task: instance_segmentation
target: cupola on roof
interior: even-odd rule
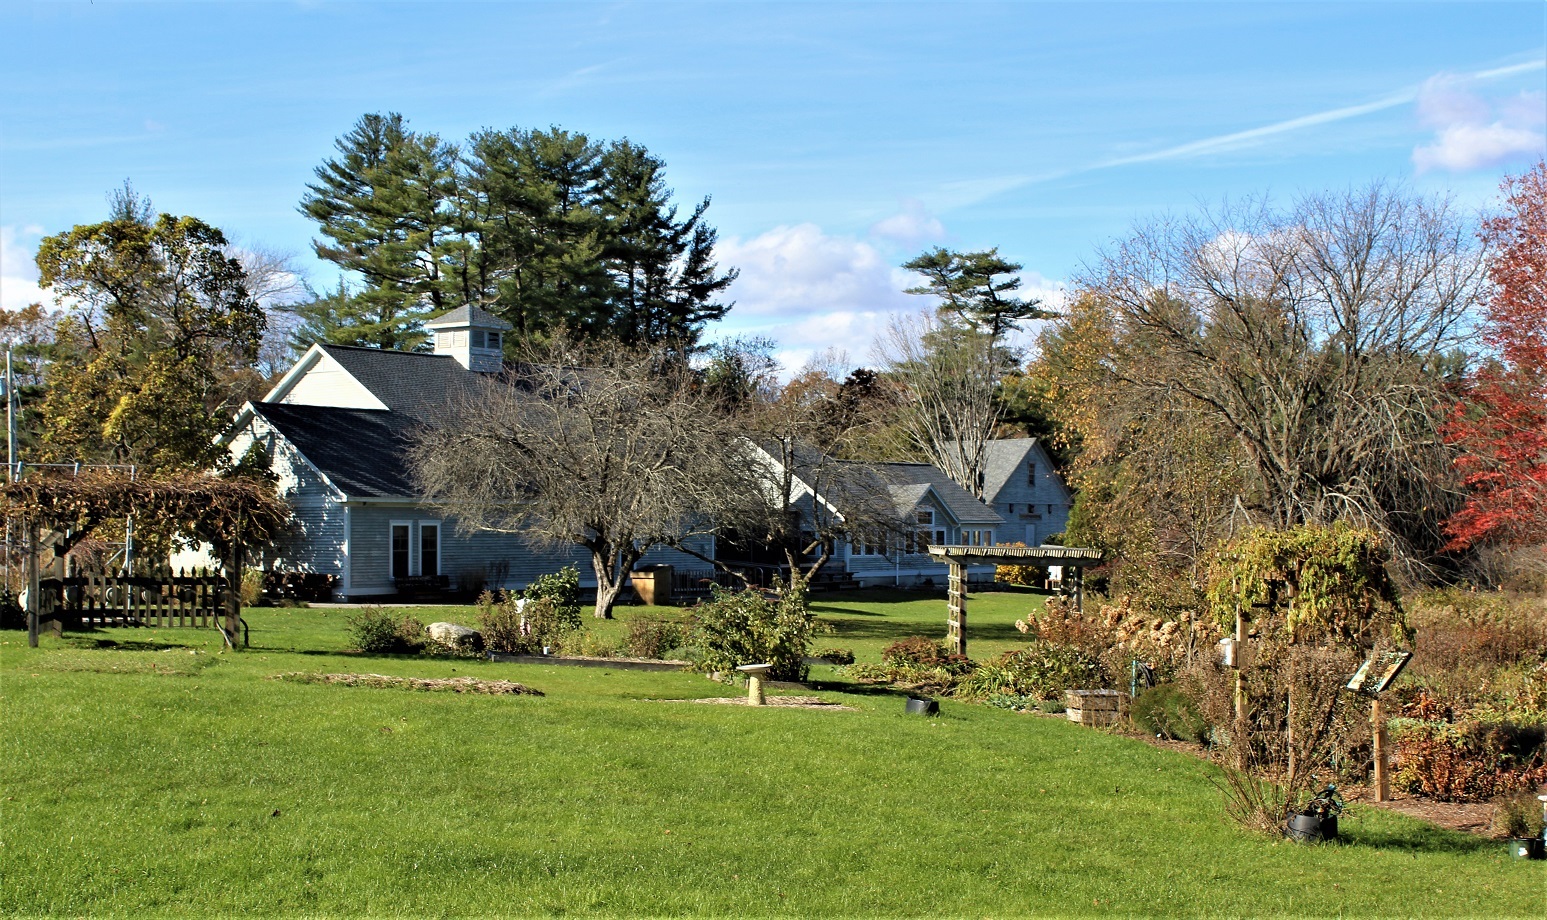
[[[513,328],[510,323],[476,306],[466,305],[455,309],[425,324],[434,334],[434,354],[450,356],[468,370],[483,373],[498,373],[503,367],[503,333]]]

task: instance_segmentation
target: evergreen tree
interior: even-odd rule
[[[336,143],[341,155],[319,167],[302,207],[331,242],[316,242],[318,255],[359,276],[364,286],[351,296],[341,291],[315,298],[303,311],[308,336],[327,341],[362,341],[386,347],[409,347],[418,342],[417,326],[425,317],[465,304],[474,304],[512,322],[516,339],[543,339],[563,327],[582,337],[611,337],[630,343],[670,342],[690,350],[708,321],[723,316],[730,306],[716,300],[735,277],[735,271],[720,273],[713,256],[716,233],[704,220],[708,199],[680,220],[664,179],[664,163],[628,140],[607,145],[561,128],[486,130],[473,134],[463,150],[412,131],[395,115],[367,115]]]
[[[458,150],[433,135],[419,135],[409,131],[401,115],[366,114],[336,145],[341,157],[328,160],[314,171],[318,181],[309,185],[300,210],[319,223],[321,232],[332,242],[314,241],[316,255],[362,277],[363,288],[351,296],[336,325],[343,325],[352,317],[369,317],[370,330],[357,336],[385,347],[412,347],[423,340],[420,323],[459,304],[454,295],[461,274],[455,260],[467,257],[461,239],[455,230]],[[312,301],[313,311],[335,304],[334,295]]]
[[[941,299],[940,309],[954,314],[972,325],[998,343],[1027,320],[1048,318],[1054,315],[1043,309],[1038,299],[1014,297],[1022,282],[1015,275],[1023,266],[1000,258],[996,248],[978,252],[960,253],[937,247],[904,264],[905,268],[923,275],[927,283],[906,290],[909,294],[932,295]]]

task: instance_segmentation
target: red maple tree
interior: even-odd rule
[[[1531,545],[1547,542],[1547,161],[1540,161],[1525,174],[1504,180],[1505,205],[1501,214],[1485,222],[1481,235],[1491,250],[1489,274],[1494,287],[1486,312],[1482,338],[1498,355],[1468,378],[1463,399],[1454,409],[1443,434],[1447,442],[1461,449],[1456,464],[1470,493],[1463,507],[1444,525],[1453,550],[1476,544]]]

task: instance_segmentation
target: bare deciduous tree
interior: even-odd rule
[[[522,533],[549,546],[579,545],[590,553],[597,584],[595,616],[608,617],[631,569],[652,545],[671,543],[709,532],[713,522],[702,513],[718,496],[707,492],[722,480],[728,438],[723,420],[704,405],[688,369],[657,351],[577,343],[561,337],[543,346],[529,345],[517,369],[487,381],[451,408],[443,422],[420,432],[409,456],[423,492],[469,528]]]
[[[1009,362],[995,336],[942,313],[895,318],[876,344],[877,355],[890,375],[902,385],[905,400],[896,418],[916,451],[977,498],[983,498],[985,448],[1002,416],[1003,406],[996,397],[999,381]]]
[[[1267,513],[1277,526],[1350,520],[1379,528],[1411,566],[1442,544],[1438,526],[1458,496],[1449,452],[1436,433],[1450,399],[1446,382],[1461,368],[1457,352],[1480,294],[1482,261],[1471,230],[1443,201],[1422,200],[1380,185],[1347,194],[1306,196],[1285,212],[1259,202],[1142,227],[1099,260],[1080,281],[1106,308],[1113,330],[1113,348],[1103,365],[1124,387],[1168,397],[1180,394],[1237,442],[1252,464]]]

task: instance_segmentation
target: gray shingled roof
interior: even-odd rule
[[[321,345],[322,349],[390,409],[407,415],[418,421],[430,421],[439,416],[447,405],[474,394],[482,376],[469,371],[450,356],[414,353],[351,346]]]
[[[1020,467],[1027,454],[1032,451],[1038,440],[1034,438],[992,440],[985,445],[984,468],[984,494],[991,497],[997,495],[1008,483],[1010,479]]]
[[[374,409],[355,409],[274,403],[253,403],[253,409],[276,429],[333,484],[351,498],[374,497],[407,497],[418,494],[406,465],[405,449],[418,423],[404,414]]]
[[[426,328],[434,329],[448,327],[467,326],[508,331],[514,328],[510,323],[476,306],[463,305],[425,323]]]
[[[982,524],[991,525],[1003,523],[1004,519],[932,465],[923,463],[893,463],[872,464],[878,474],[887,481],[894,494],[905,499],[915,492],[908,487],[926,487],[932,489],[954,518],[961,524]],[[916,492],[920,500],[924,493],[921,489]],[[910,509],[919,499],[914,499],[910,505]]]

